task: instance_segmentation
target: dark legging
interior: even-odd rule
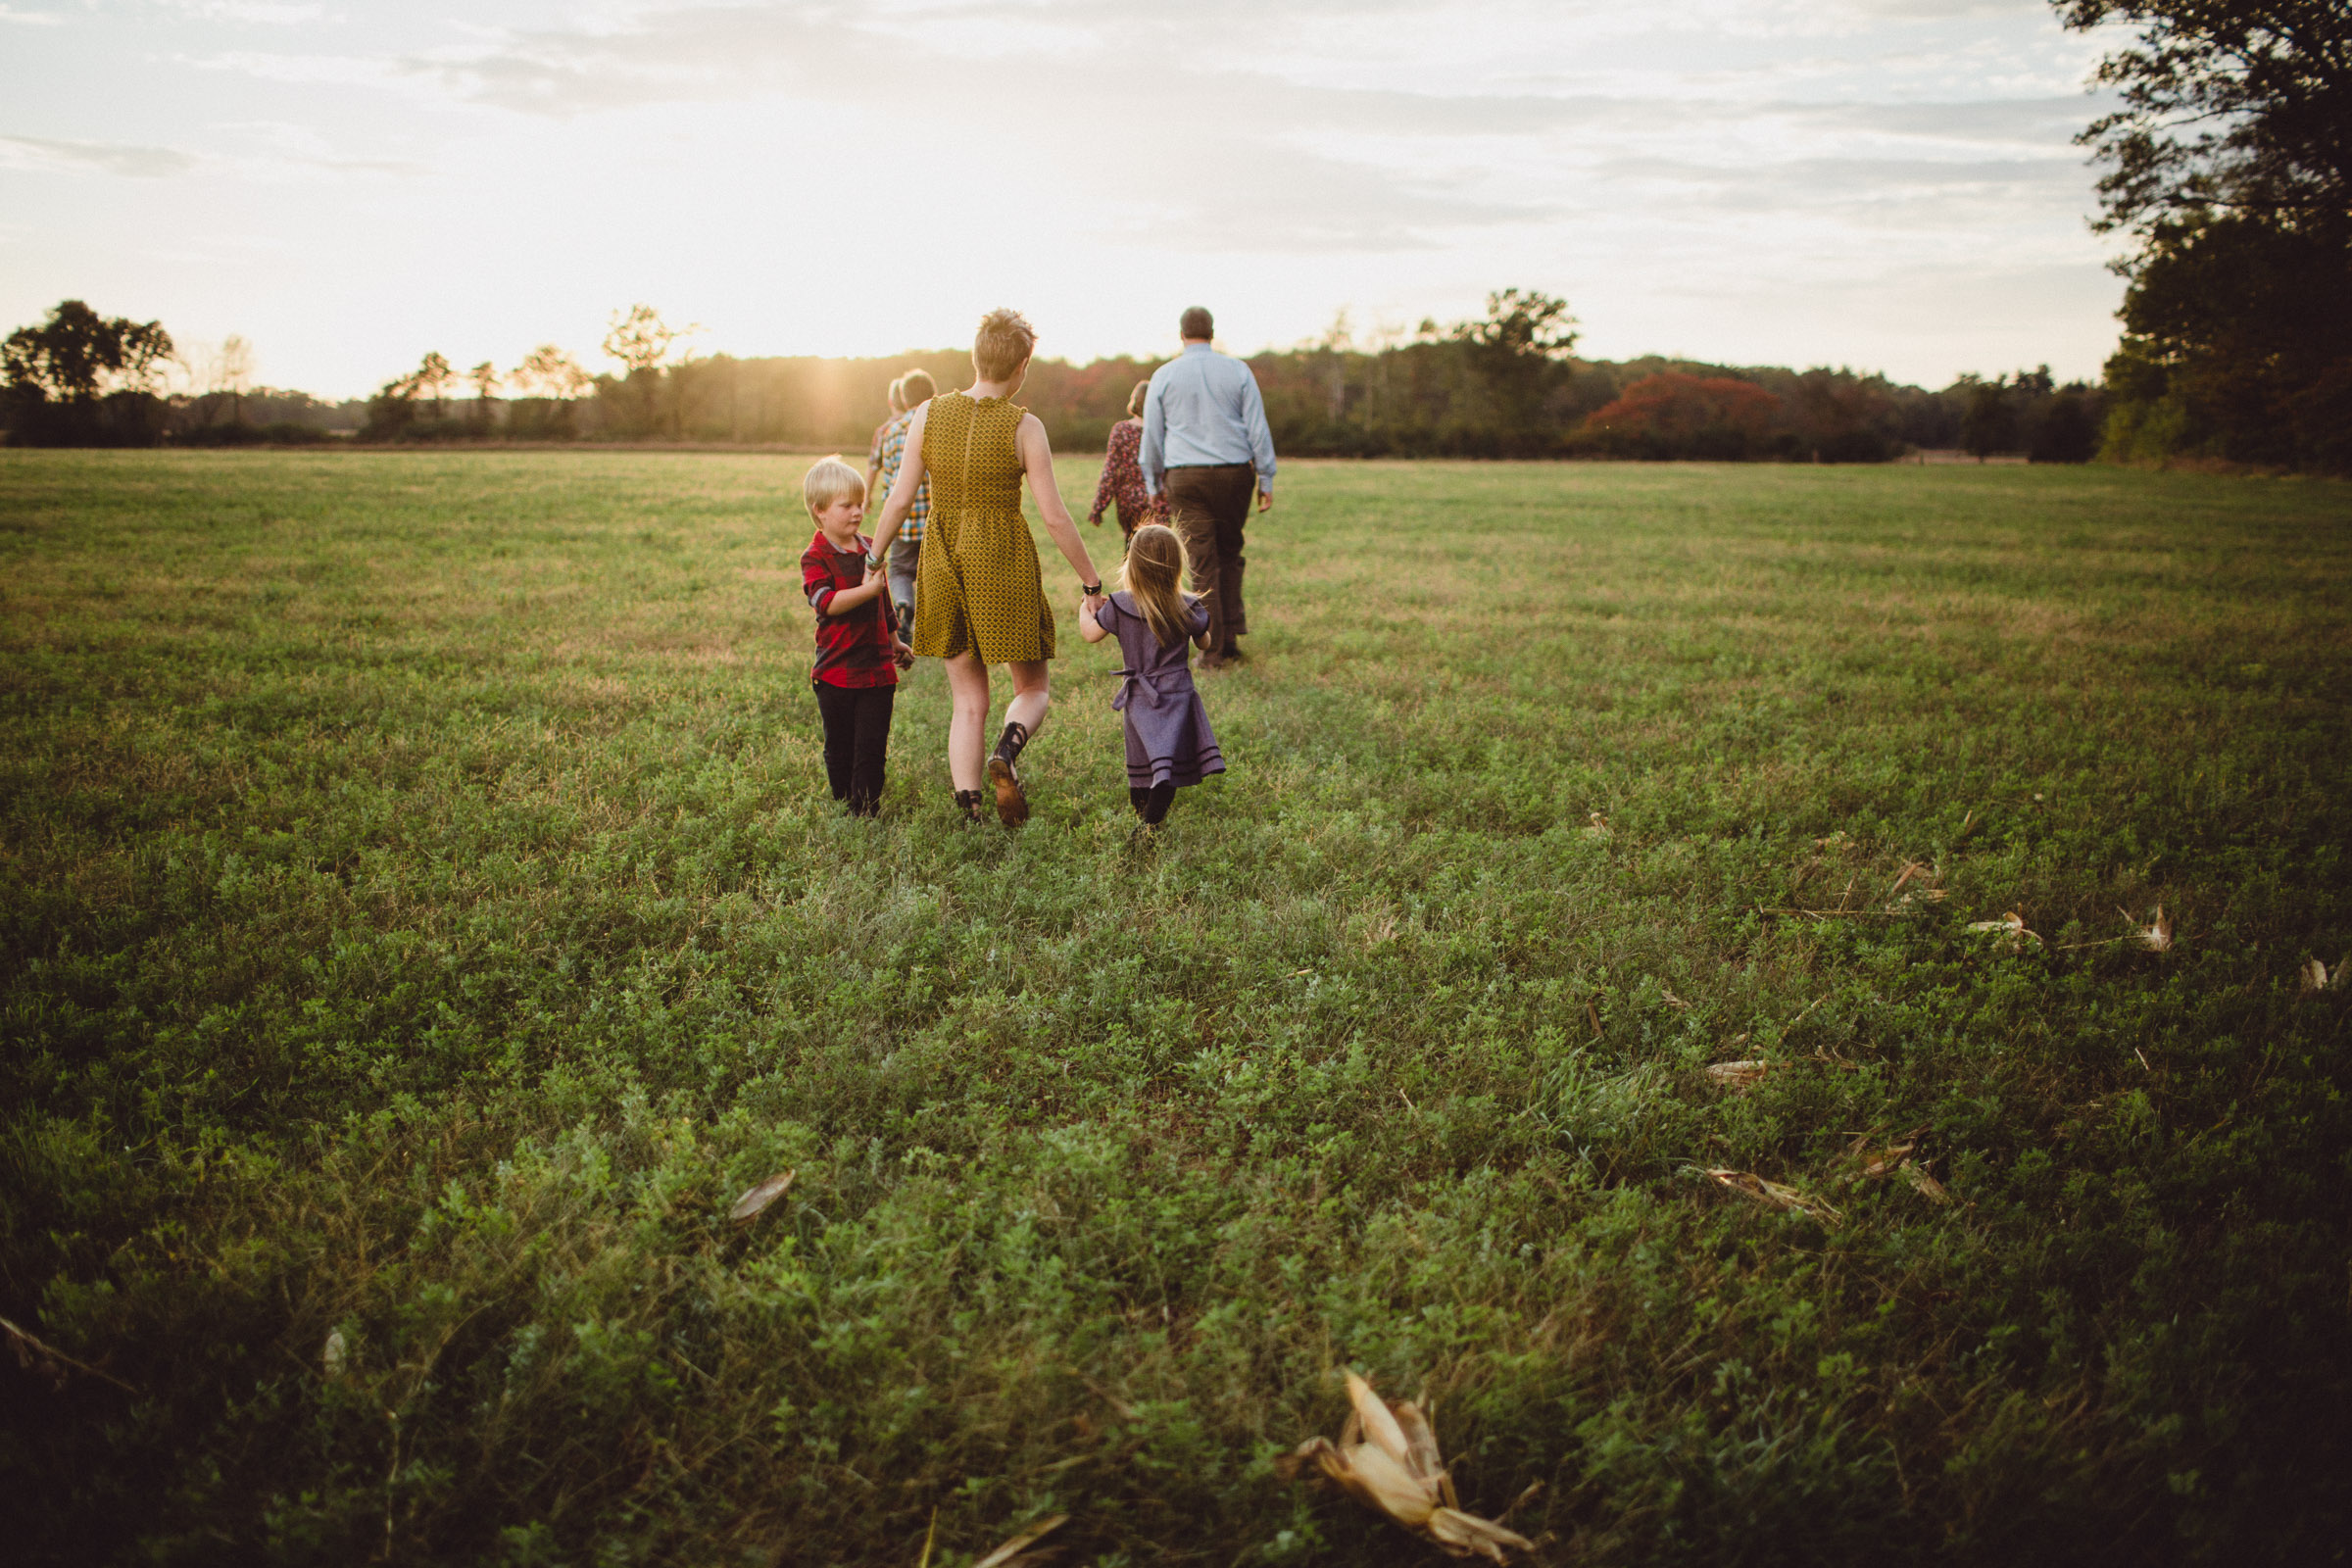
[[[854,815],[876,814],[883,787],[888,738],[897,688],[892,685],[852,688],[812,682],[823,725],[825,765],[833,799],[847,802]]]
[[[1148,825],[1157,825],[1165,818],[1174,798],[1176,785],[1171,781],[1159,783],[1148,789],[1131,787],[1129,793],[1132,807]]]

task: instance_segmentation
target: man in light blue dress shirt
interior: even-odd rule
[[[1243,591],[1245,530],[1252,489],[1260,512],[1271,510],[1276,458],[1259,388],[1248,365],[1212,349],[1213,319],[1207,310],[1194,306],[1180,319],[1181,355],[1153,372],[1145,403],[1139,460],[1148,492],[1167,498],[1173,525],[1183,539],[1193,566],[1192,590],[1206,595],[1211,617],[1210,642],[1200,663],[1215,669],[1239,655],[1236,639],[1248,632]]]

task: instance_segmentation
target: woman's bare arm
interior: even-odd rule
[[[1099,585],[1101,580],[1059,493],[1053,469],[1050,443],[1041,420],[1034,415],[1023,416],[1015,442],[1047,530],[1084,585]],[[898,496],[894,489],[893,506]]]
[[[914,415],[907,428],[899,471],[874,533],[873,556],[886,558],[890,547],[911,509],[917,491],[925,476],[922,442],[929,405],[928,401]]]

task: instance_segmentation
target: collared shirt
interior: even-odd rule
[[[1177,466],[1249,464],[1254,468],[1259,490],[1269,492],[1278,466],[1259,389],[1247,363],[1216,352],[1207,343],[1187,343],[1180,357],[1160,367],[1152,375],[1144,410],[1140,459],[1147,490],[1155,496],[1164,490],[1166,469]]]
[[[861,585],[870,539],[860,534],[858,549],[846,552],[834,547],[819,528],[803,557],[804,592],[816,616],[813,681],[829,685],[856,688],[897,684],[899,677],[894,659],[894,639],[897,628],[896,611],[887,592],[876,595],[870,609],[832,615],[826,612],[836,592]]]
[[[868,501],[876,513],[886,503],[903,464],[907,433],[914,410],[897,416],[883,426],[877,437],[875,449],[879,462],[878,496]],[[896,538],[910,545],[919,545],[924,535],[930,501],[927,475],[918,485],[910,510]]]

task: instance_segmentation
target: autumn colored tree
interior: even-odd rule
[[[1703,377],[1669,371],[1653,374],[1627,387],[1619,396],[1589,416],[1584,426],[1592,443],[1610,455],[1664,459],[1680,457],[1739,459],[1759,453],[1782,399],[1751,382],[1730,377]]]

